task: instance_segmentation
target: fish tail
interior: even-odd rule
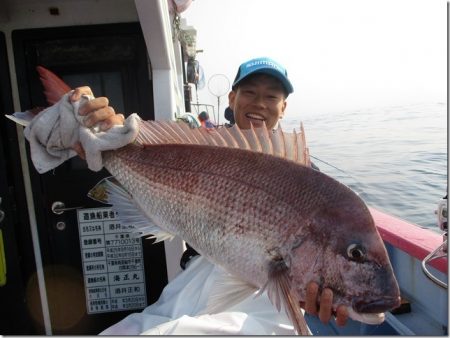
[[[41,66],[37,66],[36,69],[39,73],[41,82],[44,88],[44,93],[50,106],[54,104],[60,100],[62,96],[71,90],[70,86],[68,85],[60,78],[55,74],[49,70]]]

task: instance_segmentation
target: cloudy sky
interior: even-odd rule
[[[181,16],[197,29],[197,49],[205,50],[196,56],[205,72],[206,87],[198,92],[200,101],[217,105],[217,98],[210,93],[207,84],[213,74],[224,73],[231,82],[234,78],[239,64],[248,59],[260,56],[269,56],[284,64],[296,91],[288,99],[288,114],[305,115],[321,112],[338,112],[346,110],[391,106],[429,102],[446,102],[447,90],[447,2],[442,0],[194,0],[191,5]],[[221,101],[221,112],[228,102],[225,95]]]

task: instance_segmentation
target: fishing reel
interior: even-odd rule
[[[440,201],[439,201],[437,209],[435,212],[437,215],[437,223],[440,229],[443,231],[447,232],[448,230],[448,225],[447,221],[448,219],[448,215],[447,196],[446,196]]]
[[[435,250],[428,255],[422,262],[422,268],[426,276],[438,285],[442,287],[447,289],[448,285],[444,282],[440,280],[430,273],[426,266],[431,260],[440,258],[447,257],[448,247],[447,235],[448,229],[448,215],[447,194],[444,198],[439,201],[437,209],[435,213],[437,216],[437,223],[439,227],[443,232],[443,243]]]
[[[437,215],[437,223],[440,229],[440,230],[444,231],[443,237],[443,241],[447,243],[448,223],[448,204],[447,195],[439,201],[437,209],[435,212]],[[447,252],[447,247],[446,244],[443,248],[443,252]]]

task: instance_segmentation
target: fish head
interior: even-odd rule
[[[362,200],[353,192],[344,186],[333,201],[315,213],[309,221],[309,225],[291,243],[290,260],[291,279],[300,299],[304,299],[305,286],[310,280],[318,283],[320,288],[329,288],[333,290],[333,306],[335,310],[339,305],[347,306],[351,318],[371,324],[380,323],[385,319],[383,313],[399,306],[400,302],[400,292],[385,246],[377,230],[370,212]]]

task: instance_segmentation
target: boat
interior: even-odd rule
[[[29,149],[21,129],[5,118],[0,118],[0,280],[0,335],[96,334],[130,314],[139,311],[156,301],[165,285],[180,272],[179,260],[184,249],[184,243],[180,238],[165,244],[131,240],[118,221],[114,212],[85,195],[102,178],[109,175],[105,170],[95,173],[90,172],[84,162],[75,157],[54,170],[42,175],[37,173],[31,162]],[[38,2],[5,0],[0,3],[0,108],[3,115],[47,106],[36,66],[41,65],[53,71],[72,87],[89,84],[97,96],[111,97],[111,105],[127,115],[138,110],[144,119],[164,120],[182,118],[195,122],[195,113],[208,108],[192,102],[193,83],[187,80],[186,65],[196,54],[196,30],[182,18],[182,12],[191,4],[190,0],[106,0],[64,1],[44,0]],[[344,327],[323,324],[315,317],[306,315],[312,334],[330,335],[448,335],[448,280],[446,201],[437,209],[441,219],[439,232],[426,229],[373,208],[370,209],[388,252],[402,293],[402,306],[387,314],[383,325],[369,325],[351,321]],[[105,243],[118,243],[112,248]],[[106,266],[115,267],[107,273]]]

